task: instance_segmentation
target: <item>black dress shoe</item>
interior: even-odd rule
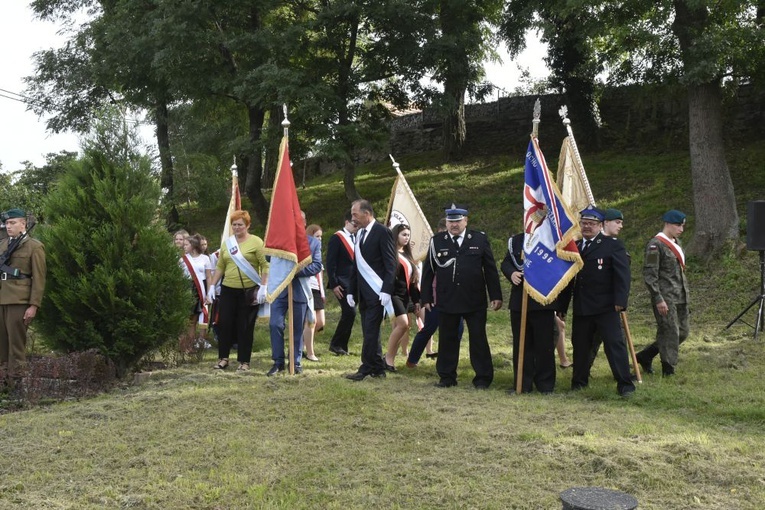
[[[331,346],[328,350],[337,356],[349,355],[348,354],[348,352],[342,349],[337,347]]]
[[[435,382],[435,386],[441,388],[445,388],[457,386],[457,382],[456,381],[444,380],[443,379],[436,383]]]
[[[386,378],[386,374],[387,373],[384,371],[379,372],[370,374],[371,377],[376,378]]]
[[[390,365],[386,363],[385,369],[390,372],[397,372],[396,366]]]
[[[477,390],[488,390],[489,386],[488,385],[479,383],[480,384],[475,384],[474,387]]]
[[[302,366],[296,366],[294,370],[294,372],[297,376],[297,374],[301,374],[303,373],[303,369]]]
[[[426,358],[432,359],[436,359],[438,357],[438,353],[436,352],[432,353],[430,353],[426,354]]]
[[[345,375],[345,378],[354,381],[361,381],[366,378],[368,374],[360,372],[355,372],[357,373],[349,374]]]
[[[634,394],[635,390],[634,386],[630,387],[626,387],[619,390],[619,395],[624,398],[628,398],[632,396]]]
[[[284,367],[285,366],[281,365],[274,364],[269,371],[268,371],[266,375],[270,377],[280,372],[284,371]]]

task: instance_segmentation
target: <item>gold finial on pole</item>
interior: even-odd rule
[[[290,125],[290,121],[288,119],[288,112],[286,102],[283,106],[284,119],[281,124],[283,126],[284,130],[284,136],[287,137],[288,135],[288,130]]]
[[[534,103],[533,116],[533,122],[532,120],[533,126],[532,135],[534,138],[538,138],[538,130],[539,124],[541,120],[541,103],[538,97]]]
[[[567,117],[568,113],[568,109],[566,105],[563,105],[558,112],[567,131],[576,162],[582,174],[581,179],[584,184],[585,191],[587,195],[587,198],[590,204],[596,205],[592,191],[585,173],[584,172],[584,167],[578,147],[576,143],[572,128],[570,119]]]
[[[389,154],[390,160],[391,158],[393,168],[397,171],[398,174],[400,166],[395,160],[391,154]]]

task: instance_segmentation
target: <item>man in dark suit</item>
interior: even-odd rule
[[[624,397],[629,397],[636,389],[631,380],[627,349],[622,332],[619,315],[627,306],[630,287],[630,272],[628,256],[623,244],[600,232],[605,213],[589,205],[581,214],[580,224],[583,237],[578,246],[584,263],[583,269],[576,276],[573,293],[573,324],[572,339],[574,360],[572,389],[577,390],[588,386],[590,371],[590,358],[595,334],[599,333],[603,341],[604,350],[617,385],[617,392]]]
[[[446,210],[447,231],[435,235],[431,240],[428,258],[424,261],[421,302],[427,310],[435,306],[439,313],[439,354],[436,367],[440,378],[437,387],[456,386],[460,344],[458,333],[460,318],[464,318],[469,334],[471,364],[475,372],[473,383],[476,388],[487,389],[493,380],[493,368],[491,354],[486,334],[487,304],[487,289],[492,310],[499,310],[502,305],[502,293],[497,269],[488,238],[483,232],[467,229],[467,209],[453,205]],[[433,288],[434,277],[436,281],[435,292]]]
[[[345,215],[345,224],[343,229],[335,233],[329,240],[327,253],[326,268],[328,279],[327,288],[333,292],[341,306],[341,316],[330,342],[329,351],[339,356],[348,354],[348,345],[356,314],[356,309],[348,304],[346,298],[354,266],[354,252],[356,228],[352,221],[351,211],[347,211]]]
[[[351,213],[353,222],[357,229],[357,239],[354,254],[354,267],[346,300],[351,307],[355,306],[355,295],[358,299],[363,338],[361,357],[361,365],[356,373],[347,375],[348,380],[360,381],[368,376],[377,377],[386,377],[386,368],[380,340],[380,329],[385,309],[392,317],[393,313],[391,298],[394,286],[396,266],[398,262],[393,236],[389,229],[375,220],[372,205],[366,200],[358,200],[352,203]]]
[[[555,313],[560,308],[557,300],[548,305],[542,305],[528,297],[524,352],[522,389],[523,393],[531,392],[533,384],[541,394],[548,394],[554,391],[556,378],[555,351],[556,336],[554,335],[555,321]],[[501,265],[501,271],[512,285],[509,303],[513,341],[513,365],[516,382],[518,375],[518,364],[520,348],[523,288],[523,267],[522,254],[525,235],[521,233],[511,237],[508,242],[508,251]]]

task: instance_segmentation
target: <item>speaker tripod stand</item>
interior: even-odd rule
[[[725,329],[728,329],[754,306],[759,304],[756,320],[754,327],[754,340],[756,341],[759,333],[765,329],[765,251],[760,250],[760,267],[761,275],[760,294],[735,318],[727,325]],[[750,327],[752,326],[741,320]]]

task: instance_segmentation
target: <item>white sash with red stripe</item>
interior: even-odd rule
[[[354,257],[354,243],[350,234],[344,230],[340,230],[335,233],[339,237],[348,253],[349,256],[353,261]]]
[[[661,242],[665,245],[673,252],[681,266],[684,272],[685,268],[685,258],[684,253],[682,249],[674,240],[670,239],[667,235],[660,231],[655,237]]]
[[[206,324],[209,322],[208,309],[206,303],[205,305],[206,290],[199,280],[197,273],[190,259],[189,254],[185,254],[182,258],[191,277],[197,292],[202,309],[201,317],[199,319],[200,324]]]

